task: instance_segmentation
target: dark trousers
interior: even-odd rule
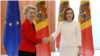
[[[19,50],[18,55],[19,56],[36,56],[36,51],[35,53],[23,51]]]

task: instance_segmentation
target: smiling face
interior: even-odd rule
[[[74,12],[72,8],[65,8],[64,11],[63,15],[63,19],[61,21],[65,20],[70,22],[73,21],[74,17]]]
[[[35,18],[36,14],[36,10],[34,9],[29,9],[26,15],[27,19],[31,21],[33,21]]]
[[[68,10],[67,9],[66,14],[67,21],[72,21],[73,20],[72,17],[73,19],[73,14],[72,10]]]

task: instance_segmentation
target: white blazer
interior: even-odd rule
[[[67,46],[72,47],[76,47],[81,46],[81,33],[80,24],[79,23],[75,21],[70,22],[63,20],[65,21],[62,21],[60,22],[58,27],[56,31],[53,33],[52,33],[51,37],[52,35],[54,40],[61,31],[60,45],[60,46],[64,47]]]

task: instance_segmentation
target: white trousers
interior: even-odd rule
[[[66,46],[68,47],[60,47],[59,54],[61,56],[78,56],[78,52],[79,48],[77,47],[70,47]]]

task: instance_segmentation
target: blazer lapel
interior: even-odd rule
[[[29,21],[27,18],[26,20],[31,30],[31,32],[37,33],[35,31],[33,28],[32,24]],[[34,24],[33,25],[34,25]],[[35,26],[34,26],[35,27]]]

